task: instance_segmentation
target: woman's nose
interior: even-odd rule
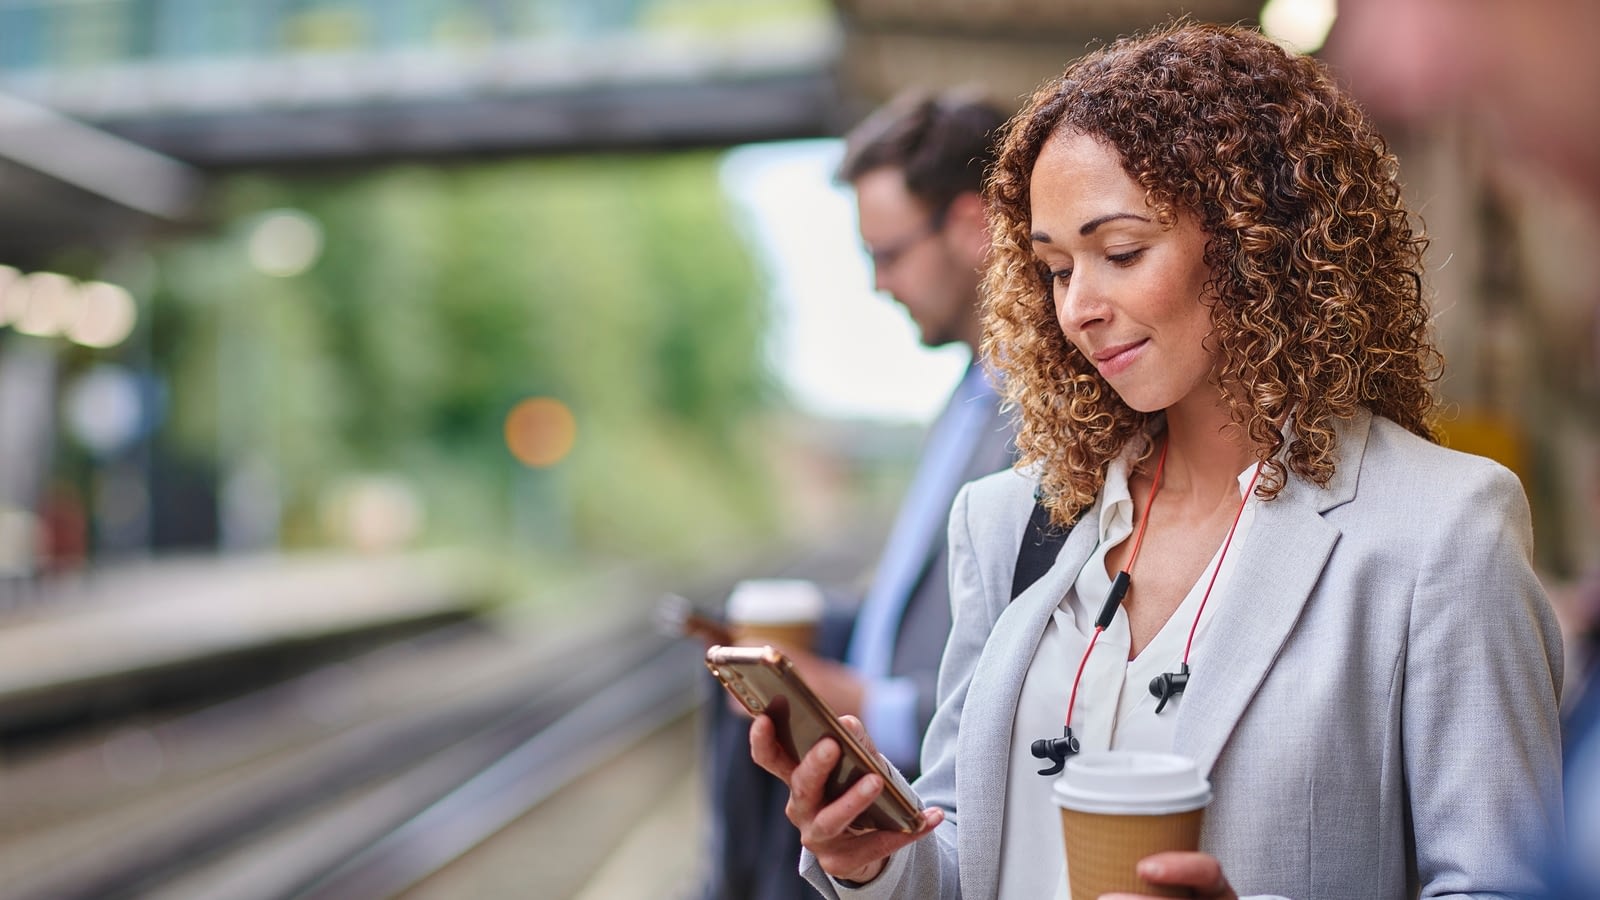
[[[1107,318],[1108,307],[1102,294],[1096,287],[1088,273],[1075,273],[1067,283],[1056,282],[1053,292],[1058,322],[1065,334],[1070,335],[1084,330],[1093,324]]]

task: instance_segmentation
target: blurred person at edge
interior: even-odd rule
[[[979,280],[990,242],[980,190],[1006,112],[965,89],[935,95],[917,92],[898,97],[863,120],[845,138],[845,153],[835,176],[855,189],[860,234],[874,265],[876,288],[904,306],[930,348],[960,342],[973,349],[973,361],[928,432],[917,468],[860,605],[832,601],[813,652],[784,648],[804,677],[836,712],[859,716],[883,753],[898,765],[915,772],[923,734],[933,713],[937,667],[950,627],[946,527],[951,502],[961,484],[1011,464],[1013,435],[976,348],[980,339]],[[711,872],[703,893],[707,900],[778,900],[816,897],[798,871],[799,836],[784,814],[786,787],[753,764],[749,752],[749,720],[714,702],[709,724],[708,774],[711,790]]]
[[[764,716],[751,725],[752,755],[791,786],[790,815],[803,835],[805,872],[827,897],[1061,899],[1074,861],[1063,857],[1058,815],[1032,742],[1061,735],[1064,717],[1083,749],[1175,752],[1193,759],[1212,784],[1198,852],[1157,853],[1137,864],[1141,877],[1189,896],[1234,900],[1240,893],[1297,898],[1507,897],[1542,890],[1541,857],[1562,831],[1558,702],[1563,654],[1555,616],[1531,566],[1531,516],[1517,477],[1498,463],[1437,446],[1431,427],[1440,362],[1420,281],[1425,244],[1402,201],[1396,162],[1370,121],[1321,65],[1245,28],[1181,23],[1105,46],[1042,86],[1007,128],[987,189],[994,240],[985,287],[985,354],[1020,415],[1017,468],[970,483],[955,499],[950,524],[953,624],[916,788],[928,806],[918,835],[854,830],[848,826],[882,786],[874,775],[832,803],[819,800],[838,747],[825,740],[798,762],[785,757]],[[1054,566],[1013,600],[1004,591],[1036,501],[1070,529]],[[1193,664],[1183,693],[1157,692],[1170,673]]]
[[[1600,218],[1600,1],[1575,0],[1340,0],[1337,19],[1324,53],[1349,81],[1352,90],[1378,118],[1396,122],[1420,121],[1443,114],[1457,114],[1487,138],[1504,160],[1544,171],[1575,192],[1596,222]],[[1600,898],[1600,569],[1593,569],[1578,584],[1569,607],[1574,652],[1585,664],[1583,683],[1569,685],[1564,726],[1568,843],[1555,868],[1558,898]],[[1600,357],[1600,309],[1591,310],[1595,329],[1594,352]]]
[[[1459,110],[1510,157],[1537,163],[1583,193],[1590,207],[1600,214],[1600,73],[1600,4],[1589,0],[1339,0],[1337,17],[1323,54],[1349,84],[1353,94],[1380,121],[1405,122]]]

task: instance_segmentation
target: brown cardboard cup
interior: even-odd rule
[[[800,579],[752,579],[738,583],[728,598],[726,611],[729,627],[736,645],[747,646],[772,645],[780,649],[789,648],[809,651],[814,644],[817,626],[823,612],[824,598],[819,588],[812,582]]]
[[[1198,850],[1203,811],[1211,798],[1209,784],[1190,759],[1172,754],[1112,751],[1079,755],[1068,761],[1064,772],[1054,785],[1054,800],[1060,808],[1071,900],[1093,900],[1103,893],[1121,891],[1162,896],[1187,896],[1187,891],[1151,885],[1136,874],[1136,863],[1154,853],[1173,850]]]

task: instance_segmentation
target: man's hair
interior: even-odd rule
[[[998,134],[1008,118],[1007,112],[969,89],[958,89],[935,94],[920,91],[902,94],[867,117],[845,136],[846,150],[835,177],[848,184],[879,168],[892,167],[903,170],[908,191],[934,212],[944,212],[959,194],[981,192],[983,180],[996,157]]]

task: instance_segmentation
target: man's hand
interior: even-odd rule
[[[799,650],[783,648],[783,652],[791,661],[802,678],[836,714],[860,717],[862,713],[865,690],[865,683],[852,669],[840,663]]]

